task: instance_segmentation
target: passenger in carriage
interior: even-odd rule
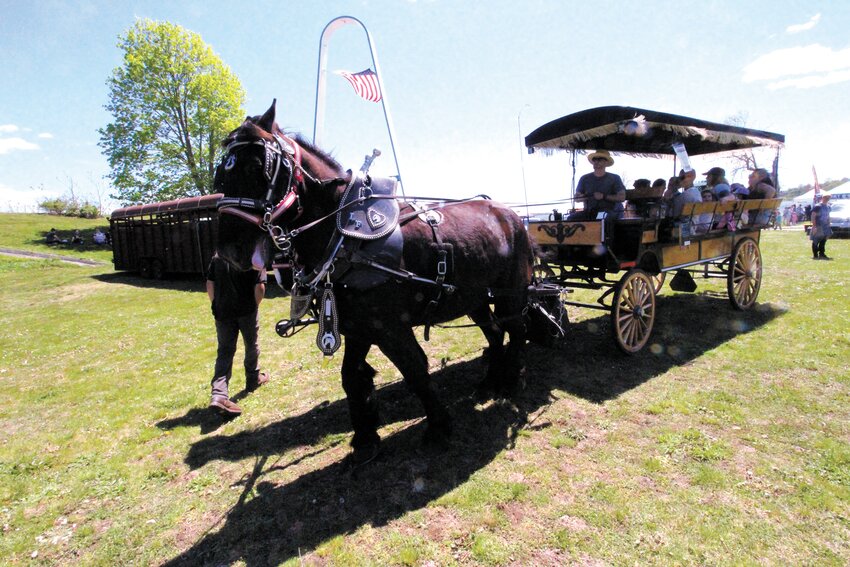
[[[748,178],[749,190],[749,199],[773,199],[777,192],[769,173],[763,168],[753,169]]]
[[[608,213],[609,217],[618,218],[623,215],[626,190],[620,176],[606,171],[606,168],[613,166],[614,161],[607,150],[598,150],[588,155],[588,159],[593,167],[593,172],[583,175],[577,184],[575,199],[584,202],[584,211],[570,215],[570,220],[591,220],[597,218],[598,213],[603,212]]]
[[[633,185],[634,191],[647,191],[651,189],[651,185],[649,179],[640,178],[634,181]]]
[[[766,169],[759,168],[753,170],[750,174],[748,179],[749,189],[749,199],[773,199],[777,193],[769,174]],[[773,210],[760,210],[752,220],[752,225],[766,225],[769,221]]]
[[[729,211],[721,215],[715,226],[716,229],[727,229],[731,231],[735,231],[736,227],[733,211]],[[736,196],[727,189],[722,189],[717,192],[716,197],[719,203],[723,204],[724,203],[733,202],[737,200]]]
[[[673,196],[671,204],[671,215],[674,219],[680,217],[685,204],[702,202],[702,196],[699,189],[693,185],[696,175],[695,171],[691,169],[690,171],[680,170],[678,178],[678,184],[682,192]]]
[[[730,187],[725,177],[725,169],[718,167],[713,167],[703,174],[706,176],[706,187],[712,194],[716,196],[717,192],[724,189],[729,190]]]
[[[737,200],[748,200],[750,192],[748,188],[739,183],[733,183],[731,186],[733,194]],[[747,209],[744,209],[740,215],[738,224],[740,228],[749,224],[749,213]]]
[[[701,213],[696,219],[695,228],[695,233],[706,233],[711,229],[715,221],[715,216],[713,212]],[[715,195],[708,189],[704,189],[701,194],[703,203],[716,201]]]

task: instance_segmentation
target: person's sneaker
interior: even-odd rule
[[[825,255],[823,255],[818,259],[822,260],[831,261],[832,259],[832,258]]]
[[[226,397],[222,396],[213,396],[209,405],[209,407],[215,409],[225,416],[239,416],[242,412],[241,408],[235,403]]]
[[[270,378],[269,374],[266,372],[260,372],[257,377],[256,381],[252,381],[246,382],[246,390],[250,391],[254,391],[265,384],[269,382]]]

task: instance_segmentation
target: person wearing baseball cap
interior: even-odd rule
[[[606,171],[606,168],[613,166],[614,161],[609,152],[605,150],[596,150],[588,155],[588,161],[593,165],[593,172],[584,175],[580,178],[576,190],[575,201],[584,201],[584,212],[581,216],[586,220],[596,219],[598,212],[605,212],[617,218],[622,215],[624,209],[623,205],[626,195],[626,190],[620,176]]]
[[[730,187],[725,177],[725,169],[718,167],[713,167],[703,174],[706,178],[706,187],[715,197],[719,191],[725,189],[729,191]]]

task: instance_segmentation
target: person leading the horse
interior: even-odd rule
[[[258,341],[259,320],[258,307],[264,296],[267,277],[265,270],[259,271],[254,270],[238,271],[215,255],[209,265],[206,287],[215,321],[218,346],[214,374],[211,384],[211,400],[209,406],[228,416],[239,416],[243,410],[229,398],[229,384],[238,338],[241,332],[245,348],[244,363],[247,393],[253,391],[269,381],[269,374],[260,371],[259,362],[260,351]]]
[[[614,218],[619,218],[624,211],[623,203],[626,197],[626,190],[620,176],[606,171],[606,168],[613,166],[614,161],[607,150],[598,150],[588,155],[588,159],[593,167],[593,172],[583,175],[578,182],[575,199],[584,202],[583,220],[592,220],[597,218],[598,213],[603,212]]]

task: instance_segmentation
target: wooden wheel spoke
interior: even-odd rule
[[[638,352],[644,347],[652,331],[655,313],[655,288],[656,280],[641,270],[637,269],[629,272],[622,279],[617,289],[612,308],[612,329],[619,347],[625,352],[631,354]]]
[[[737,244],[729,261],[729,265],[727,281],[727,289],[730,301],[735,308],[741,310],[750,308],[756,301],[760,286],[762,274],[762,260],[758,245],[753,239],[746,239]]]

